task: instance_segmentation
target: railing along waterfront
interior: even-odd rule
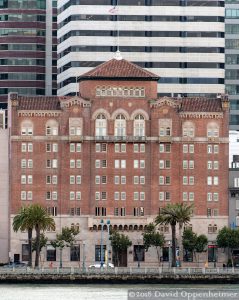
[[[98,274],[121,275],[168,275],[172,274],[179,275],[190,275],[213,274],[239,274],[239,268],[195,268],[191,267],[185,268],[161,268],[163,267],[155,268],[150,267],[148,268],[126,267],[104,268],[103,269],[97,268],[92,269],[88,268],[83,269],[82,267],[45,268],[40,268],[38,269],[26,267],[17,268],[5,267],[0,267],[0,275],[3,274],[65,274],[63,275],[71,274],[100,275]]]

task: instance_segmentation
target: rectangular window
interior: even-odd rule
[[[188,153],[188,145],[187,144],[183,144],[183,153]]]
[[[120,144],[115,144],[115,151],[116,153],[120,152]]]
[[[159,144],[159,151],[160,153],[164,153],[165,152],[164,149],[164,144]]]
[[[143,153],[145,152],[145,144],[140,144],[140,152]]]
[[[219,145],[214,145],[214,153],[217,154],[219,153]]]
[[[134,169],[139,168],[139,160],[134,160]]]
[[[189,185],[194,185],[194,176],[189,176]]]
[[[105,261],[106,247],[106,245],[102,245],[104,246],[101,248],[101,245],[95,245],[95,261],[97,262],[101,262],[101,258],[104,262]],[[101,254],[101,249],[102,249],[102,253]]]
[[[126,160],[121,160],[121,168],[124,169],[126,168]]]
[[[170,176],[166,176],[165,179],[165,184],[168,185],[172,182],[171,181]]]
[[[188,177],[187,176],[183,176],[183,185],[187,185],[188,183]]]
[[[145,168],[145,160],[140,160],[140,168]]]
[[[165,168],[167,169],[171,168],[171,161],[170,160],[166,160],[165,163]]]
[[[159,167],[160,169],[164,169],[164,160],[159,160]]]
[[[54,152],[58,152],[58,144],[54,143],[52,145],[52,151]]]
[[[70,191],[70,200],[75,200],[75,192],[74,191]]]
[[[212,161],[208,161],[207,163],[207,167],[208,171],[210,169],[212,169]]]
[[[21,191],[21,200],[26,200],[26,191]]]
[[[127,208],[123,207],[120,209],[120,212],[121,216],[126,216],[126,209]]]
[[[114,179],[114,184],[119,184],[120,182],[120,176],[115,176]]]
[[[75,152],[75,145],[76,144],[72,143],[70,145],[70,152]]]
[[[191,144],[189,146],[189,153],[194,153],[194,146],[195,145]]]
[[[104,184],[108,183],[107,182],[107,176],[106,175],[102,175],[101,179],[101,183]]]
[[[217,193],[213,193],[213,200],[217,202],[219,199],[219,194]]]
[[[120,168],[120,160],[115,160],[114,165],[114,166],[116,169]]]
[[[134,192],[134,200],[139,200],[139,193],[138,192]]]
[[[33,152],[33,144],[32,143],[28,143],[28,152]]]
[[[208,145],[207,148],[207,153],[210,154],[211,154],[213,150],[212,145]]]
[[[187,192],[183,192],[183,201],[187,201],[188,199],[188,193]]]
[[[139,144],[134,144],[134,153],[140,152],[139,151]]]
[[[126,151],[126,144],[121,144],[121,152],[125,153]]]
[[[139,176],[134,176],[134,184],[139,184]]]
[[[164,176],[159,176],[159,185],[164,185]]]
[[[217,176],[214,176],[213,181],[214,185],[218,185],[219,184],[219,180]]]
[[[100,152],[101,147],[100,146],[101,144],[100,143],[96,143],[95,146],[95,150],[96,152]]]
[[[119,208],[114,208],[114,216],[119,216]]]
[[[76,146],[76,152],[81,152],[82,150],[82,144],[81,143],[77,143]]]
[[[165,192],[165,199],[166,201],[170,201],[171,197],[170,192]]]
[[[95,184],[100,184],[100,176],[98,175],[96,176],[95,177]]]
[[[189,192],[189,201],[194,201],[194,192]]]
[[[126,199],[126,192],[121,192],[121,200],[125,201]]]
[[[77,159],[76,162],[76,168],[81,168],[82,166],[81,159]]]
[[[170,153],[171,151],[171,144],[165,144],[165,151],[166,153]]]
[[[141,185],[145,184],[145,176],[140,176],[140,184],[143,184]]]
[[[239,178],[234,178],[234,187],[239,187]]]
[[[72,175],[70,177],[70,184],[75,184],[75,177],[76,176]]]
[[[212,193],[207,193],[207,201],[212,201]]]
[[[21,175],[21,184],[26,184],[26,175]]]
[[[121,184],[126,184],[126,176],[121,176]]]
[[[51,184],[51,177],[52,176],[48,175],[46,177],[46,184]]]
[[[140,192],[140,200],[143,201],[145,200],[145,192]]]
[[[33,182],[33,176],[32,175],[28,175],[28,179],[27,177],[28,181],[27,179],[28,183],[28,184],[32,184]]]
[[[101,199],[103,200],[107,200],[107,192],[101,192]]]
[[[119,200],[119,192],[114,192],[114,200]]]
[[[46,200],[51,200],[51,193],[52,192],[48,191],[46,193]]]
[[[52,178],[52,184],[57,184],[57,175],[53,175]]]
[[[28,159],[28,168],[33,168],[33,160],[32,159]]]
[[[53,191],[52,194],[52,200],[57,200],[58,198],[57,191]]]
[[[81,200],[81,191],[77,191],[76,194],[76,199],[77,201]]]
[[[27,144],[26,143],[22,143],[21,146],[21,152],[26,152],[27,150]]]
[[[98,200],[96,201],[100,200],[100,192],[95,192],[95,200]]]
[[[160,201],[164,201],[164,192],[159,192],[159,199]]]
[[[76,178],[76,184],[80,185],[81,183],[81,175],[77,175]]]
[[[189,160],[189,169],[194,169],[194,160]]]
[[[26,159],[22,159],[21,162],[21,168],[26,168]]]
[[[187,160],[183,160],[183,169],[188,169],[188,161]]]
[[[100,160],[95,160],[95,168],[100,168]]]
[[[218,161],[214,161],[213,166],[214,166],[214,170],[218,170],[219,169],[219,165]]]
[[[102,168],[106,168],[107,166],[107,160],[101,160],[101,166]]]
[[[58,163],[57,159],[53,159],[52,162],[52,168],[57,168],[58,167]]]
[[[46,152],[51,152],[51,145],[52,144],[48,143],[46,145]]]
[[[212,178],[213,177],[209,176],[207,178],[207,183],[208,185],[212,185]]]

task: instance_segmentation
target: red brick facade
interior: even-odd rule
[[[98,73],[95,77],[90,74],[86,77],[80,78],[80,97],[51,97],[44,101],[39,97],[25,97],[10,93],[11,113],[11,168],[11,189],[10,194],[11,214],[15,215],[23,204],[38,202],[49,208],[49,213],[60,215],[102,216],[127,217],[155,216],[166,203],[186,202],[195,204],[195,216],[217,215],[228,217],[228,100],[224,96],[216,99],[194,98],[157,98],[157,78],[144,72],[131,76],[129,68],[126,79],[122,73],[119,80],[112,75]],[[115,135],[115,123],[120,113],[123,117],[122,135]],[[96,121],[100,114],[104,117],[98,120],[103,134],[96,132]],[[96,200],[97,192],[100,192],[100,200]],[[51,210],[55,206],[58,211]],[[77,147],[79,152],[72,150]]]

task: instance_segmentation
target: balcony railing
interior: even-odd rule
[[[95,141],[99,141],[104,142],[102,141],[109,142],[146,142],[147,140],[146,136],[110,136],[106,135],[108,136],[95,136]]]
[[[170,136],[159,136],[158,140],[160,144],[161,143],[171,143],[172,141],[172,137]]]
[[[69,135],[69,141],[72,142],[82,142],[83,140],[83,136],[81,135]]]

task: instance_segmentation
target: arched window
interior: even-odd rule
[[[104,114],[99,114],[96,119],[95,124],[95,135],[98,136],[106,136],[107,134],[107,122],[106,118]]]
[[[126,136],[126,120],[124,115],[122,114],[120,114],[116,116],[114,130],[114,135],[118,137],[121,137]]]
[[[136,116],[134,120],[134,136],[145,136],[145,119],[143,115],[139,114],[137,115]]]
[[[58,135],[58,122],[55,120],[49,120],[46,124],[46,135]]]
[[[207,137],[219,137],[219,128],[218,124],[214,123],[209,123],[207,127]]]
[[[191,138],[195,136],[195,127],[193,123],[191,122],[185,122],[183,125],[183,137],[189,137]]]
[[[33,135],[33,125],[31,121],[30,120],[26,120],[22,122],[21,127],[21,135]]]

